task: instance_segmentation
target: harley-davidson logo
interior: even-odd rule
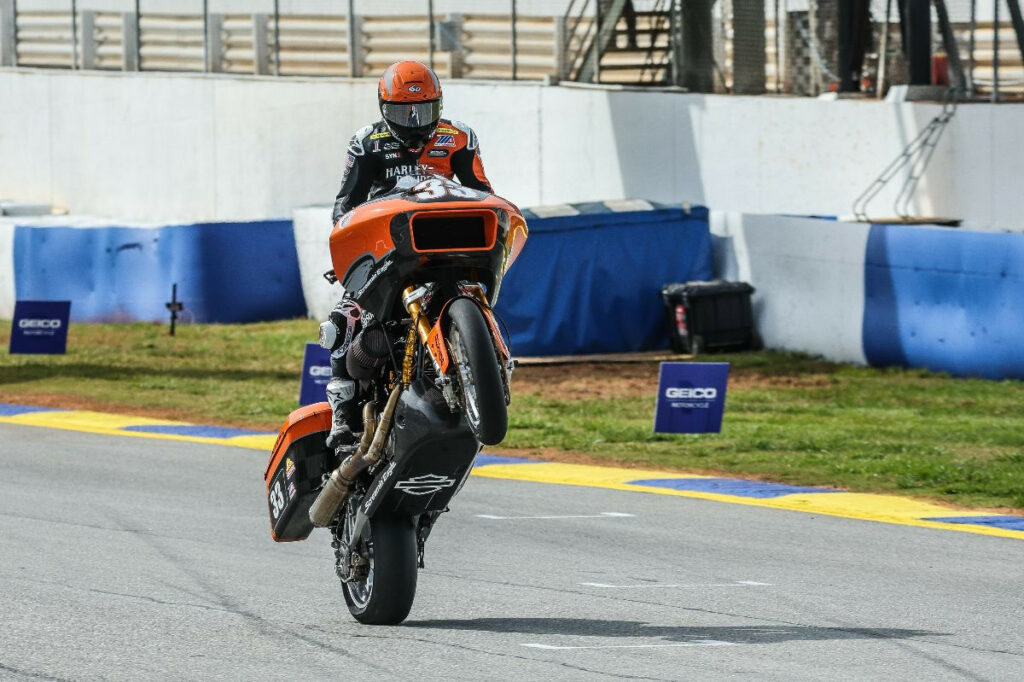
[[[457,480],[439,475],[427,474],[398,482],[394,487],[412,495],[426,495],[435,493],[445,488],[453,487]]]

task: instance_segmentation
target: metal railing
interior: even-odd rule
[[[672,0],[649,0],[640,10],[634,7],[621,0],[571,0],[561,20],[562,29],[560,39],[563,45],[563,57],[558,75],[560,79],[593,82],[656,85],[665,85],[670,83],[671,60]]]
[[[509,0],[509,14],[432,14],[433,2],[425,2],[422,15],[356,15],[350,10],[336,14],[228,13],[168,14],[82,10],[71,0],[63,11],[33,9],[32,0],[0,0],[0,65],[75,69],[184,71],[317,76],[373,76],[398,59],[416,59],[432,64],[444,78],[584,80],[590,82],[693,86],[680,77],[682,62],[676,43],[684,40],[686,0],[571,0],[564,15],[534,16],[518,13],[516,0]],[[837,72],[834,11],[838,0],[716,0],[710,38],[701,32],[685,34],[709,45],[712,78],[701,81],[709,91],[816,95],[835,87]],[[1023,34],[1014,25],[1020,22],[1019,0],[945,0],[953,13],[949,26],[970,94],[995,99],[1024,95]],[[883,9],[898,0],[874,0],[871,19],[872,44],[864,61],[863,78],[868,87],[883,93],[886,85],[907,82],[896,10],[887,20]],[[948,40],[932,14],[934,52],[948,53]],[[989,10],[982,20],[974,16],[977,8]],[[750,84],[763,74],[763,88]]]
[[[556,17],[520,15],[516,11],[517,0],[510,0],[510,15],[444,14],[358,16],[350,11],[344,14],[285,14],[277,12],[245,14],[202,13],[186,14],[111,12],[78,9],[74,0],[65,11],[27,9],[15,0],[0,0],[0,66],[24,66],[81,69],[183,71],[325,76],[357,76],[377,74],[395,60],[416,59],[432,65],[440,74],[450,77],[541,79],[557,74],[560,48]]]

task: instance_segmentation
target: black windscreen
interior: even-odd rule
[[[485,221],[482,216],[453,217],[449,216],[433,218],[424,216],[414,218],[412,224],[413,240],[416,250],[454,250],[487,247]]]

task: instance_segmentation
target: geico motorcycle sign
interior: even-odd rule
[[[65,354],[71,301],[16,301],[11,331],[10,354]]]
[[[305,349],[302,376],[300,386],[299,405],[308,405],[326,400],[326,386],[331,377],[330,353],[315,343],[307,343]]]
[[[720,431],[724,408],[729,367],[729,363],[661,363],[654,431],[661,433],[699,433]]]

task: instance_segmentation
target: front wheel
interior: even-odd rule
[[[394,625],[403,621],[411,609],[416,589],[418,566],[416,537],[413,519],[401,515],[373,517],[359,539],[353,539],[351,534],[354,526],[356,504],[350,497],[343,524],[342,541],[352,546],[353,560],[352,579],[342,583],[344,598],[353,617],[365,625]]]
[[[496,350],[489,328],[483,313],[475,302],[464,298],[454,300],[449,308],[448,340],[457,373],[461,400],[470,428],[478,440],[485,445],[495,445],[503,440],[507,431],[507,410],[504,387]]]

